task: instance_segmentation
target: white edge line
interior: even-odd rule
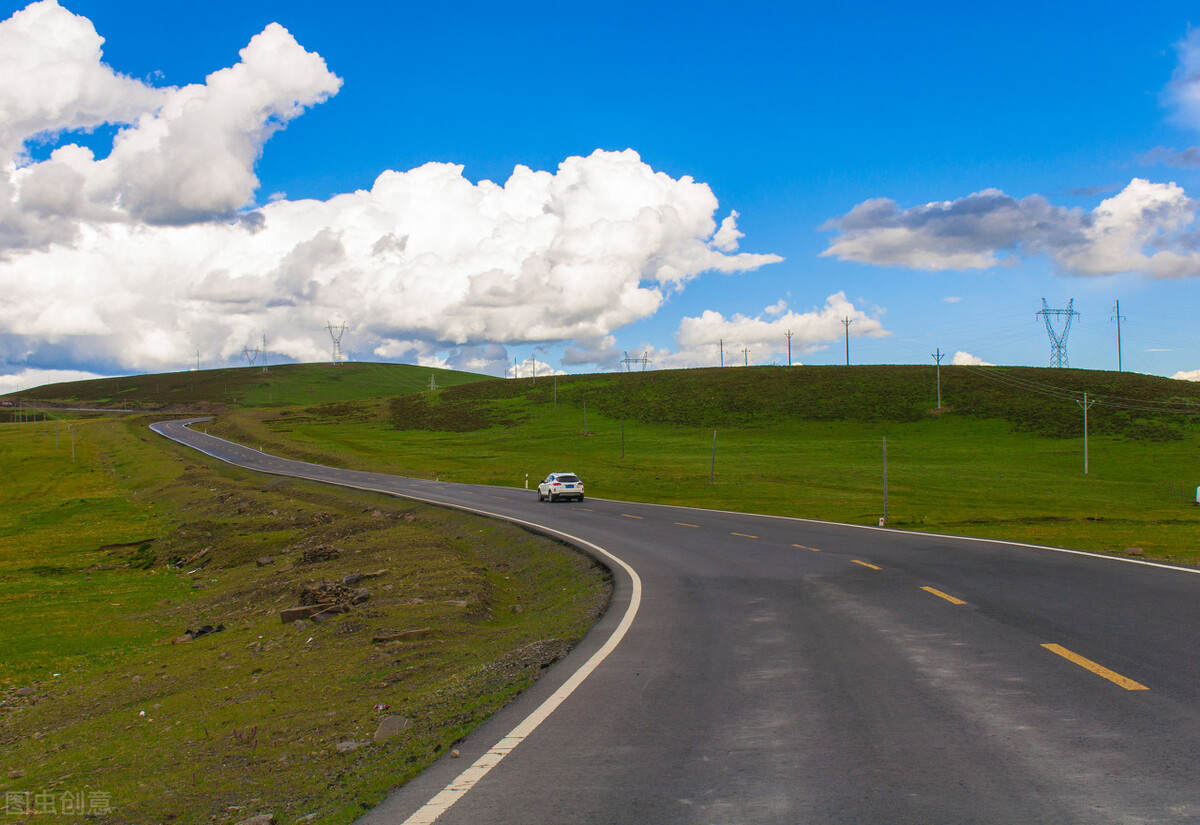
[[[1094,559],[1132,564],[1200,575],[1200,568],[1189,567],[1124,557],[1093,551],[1088,551],[998,539],[892,528],[831,521],[801,517],[695,507],[680,505],[607,499],[597,496],[590,496],[592,500],[648,507],[669,508],[711,513],[790,521],[836,527],[890,533],[898,535],[946,539],[1000,545],[1037,550],[1044,550],[1082,556]]]
[[[471,789],[556,710],[615,649],[629,630],[640,607],[642,584],[639,575],[628,563],[594,543],[539,524],[479,509],[371,487],[335,482],[320,482],[416,500],[495,518],[548,533],[590,550],[616,563],[629,575],[632,587],[630,601],[620,622],[602,646],[549,697],[488,751],[437,794],[404,821],[403,825],[430,825]],[[225,463],[235,463],[190,444],[178,442]],[[170,436],[151,425],[153,431],[172,440]],[[287,474],[248,468],[270,474]],[[241,447],[246,447],[235,442],[226,442]]]

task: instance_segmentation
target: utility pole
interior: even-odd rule
[[[748,357],[749,347],[743,349],[744,357],[744,365],[748,367]]]
[[[720,366],[723,367],[723,339],[719,339],[720,357]]]
[[[880,526],[885,526],[888,515],[888,496],[887,473],[887,451],[886,436],[884,436],[882,442],[883,470],[883,517],[880,521]]]
[[[1089,474],[1088,455],[1088,409],[1095,403],[1095,399],[1089,401],[1087,393],[1084,393],[1084,397],[1082,402],[1077,400],[1076,403],[1083,409],[1084,415],[1084,475]]]
[[[790,367],[792,365],[792,361],[791,340],[794,333],[790,330],[786,331],[786,336],[788,343],[788,366]]]
[[[1121,321],[1124,317],[1120,315],[1119,308],[1119,299],[1115,303],[1114,315],[1113,317],[1116,322],[1118,366],[1118,372],[1122,372],[1121,341]]]
[[[715,459],[716,449],[717,431],[713,430],[712,455],[710,469],[710,484],[714,484],[715,474]]]
[[[845,327],[846,366],[850,365],[849,353],[848,332],[849,327],[853,320],[846,317],[841,321]]]
[[[942,407],[942,401],[940,383],[940,363],[944,355],[940,351],[940,346],[932,356],[936,359],[937,381],[937,408],[939,411]]]

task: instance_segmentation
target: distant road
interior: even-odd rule
[[[616,583],[613,605],[589,636],[542,680],[462,742],[458,759],[443,758],[360,820],[365,825],[429,822],[492,825],[540,823],[772,823],[802,825],[970,823],[974,825],[1200,823],[1200,571],[1046,548],[801,520],[593,499],[577,504],[538,503],[534,491],[443,483],[338,469],[281,459],[164,421],[154,431],[248,469],[366,489],[481,512],[565,536],[608,558]]]

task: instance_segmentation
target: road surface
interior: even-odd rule
[[[1200,571],[1039,547],[783,518],[589,499],[581,503],[538,503],[534,491],[446,483],[343,470],[281,459],[164,422],[155,431],[241,466],[481,511],[571,538],[613,567],[616,585],[612,607],[580,645],[537,684],[463,741],[459,759],[443,758],[360,820],[365,825],[392,823],[565,823],[996,824],[1200,823]]]

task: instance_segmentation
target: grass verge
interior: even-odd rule
[[[76,460],[49,426],[0,425],[0,453],[11,472],[0,507],[0,626],[6,653],[0,664],[0,783],[7,821],[20,822],[91,809],[97,822],[235,823],[258,813],[273,813],[280,822],[347,823],[418,772],[565,654],[606,607],[610,586],[608,572],[567,546],[498,522],[373,494],[259,476],[207,461],[148,432],[144,422],[75,421]],[[366,588],[367,600],[325,620],[284,623],[280,615],[324,584],[321,601]],[[386,717],[404,717],[402,734],[376,743],[374,733]],[[191,638],[184,632],[207,626],[224,629]],[[376,573],[346,588],[345,576]]]

